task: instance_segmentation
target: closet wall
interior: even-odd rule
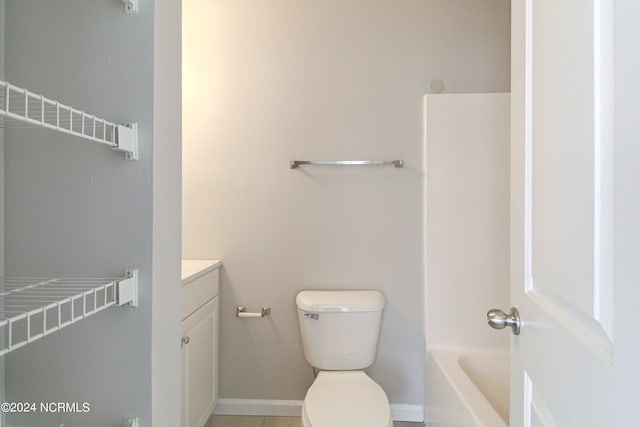
[[[0,128],[0,275],[4,275],[4,195],[4,132],[2,128]],[[0,34],[4,34],[4,18],[5,0],[0,0]],[[4,43],[0,43],[0,78],[4,78]],[[0,391],[0,398],[2,395]]]
[[[179,425],[179,216],[164,215],[166,232],[154,230],[154,191],[162,202],[180,206],[179,189],[158,190],[153,179],[164,171],[179,183],[179,120],[173,122],[178,134],[170,143],[178,147],[178,157],[171,161],[155,156],[166,155],[167,134],[154,138],[154,107],[165,115],[168,111],[154,105],[154,31],[155,7],[165,7],[168,1],[141,0],[139,14],[126,14],[121,1],[99,0],[7,0],[5,7],[5,80],[116,122],[139,122],[140,161],[125,161],[122,154],[100,145],[41,129],[6,129],[4,153],[5,183],[5,263],[7,276],[121,276],[126,268],[140,269],[139,308],[111,308],[28,345],[5,356],[5,400],[19,402],[88,402],[90,412],[6,416],[8,425],[53,426],[122,426],[125,415],[140,416],[141,426],[151,426],[152,402],[163,402],[164,408],[153,406],[155,425]],[[164,338],[159,335],[152,350],[152,332],[162,325],[169,325]],[[152,316],[152,290],[155,304],[174,301]],[[176,26],[165,30],[179,41],[179,9]],[[154,253],[154,249],[173,241],[173,250]],[[171,51],[179,58],[179,46],[159,47],[160,52]],[[172,113],[180,118],[179,96]],[[162,277],[152,268],[163,265]],[[179,87],[179,68],[174,86]],[[160,217],[161,203],[155,206]],[[157,278],[152,288],[152,274]]]
[[[4,276],[4,130],[0,127],[0,276]],[[4,386],[3,382],[4,374],[4,362],[3,358],[0,358],[0,401],[5,401],[4,396]],[[4,36],[0,45],[0,79],[4,79]],[[0,0],[0,35],[4,35],[4,20],[5,0]]]

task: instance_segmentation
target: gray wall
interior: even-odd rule
[[[301,350],[294,300],[298,290],[314,288],[331,289],[380,288],[387,300],[377,360],[369,371],[388,393],[392,403],[422,404],[424,347],[422,225],[422,99],[432,78],[442,78],[448,91],[465,92],[507,91],[509,87],[509,0],[405,0],[397,2],[363,0],[322,2],[223,0],[185,0],[183,176],[183,252],[186,258],[222,258],[221,293],[221,398],[301,400],[313,378]],[[396,159],[405,159],[405,168],[307,168],[288,170],[289,159]],[[249,307],[272,306],[272,317],[262,320],[240,320],[233,317],[236,304]]]
[[[116,122],[136,121],[140,124],[141,161],[129,162],[108,148],[49,131],[34,129],[11,129],[5,131],[5,190],[6,270],[9,275],[52,276],[112,276],[121,274],[126,267],[140,268],[140,307],[109,309],[7,355],[5,384],[7,400],[45,402],[53,401],[90,402],[91,410],[87,415],[12,416],[9,421],[17,425],[49,426],[64,423],[66,427],[95,426],[121,426],[125,414],[141,416],[142,426],[151,426],[151,361],[152,173],[154,6],[153,0],[142,0],[139,15],[126,15],[122,2],[98,0],[9,0],[6,5],[5,52],[7,80]]]
[[[0,127],[0,276],[4,275],[4,130]],[[4,34],[5,18],[5,0],[0,0],[0,34]],[[4,37],[0,42],[0,78],[4,80]]]

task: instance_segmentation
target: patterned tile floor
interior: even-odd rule
[[[205,427],[300,427],[300,417],[274,417],[252,416],[225,416],[217,415],[209,418],[209,419]],[[424,423],[394,422],[394,427],[424,427]]]

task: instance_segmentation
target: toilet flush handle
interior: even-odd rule
[[[308,318],[314,320],[318,320],[319,318],[319,313],[315,313],[305,312],[303,315],[304,318]]]

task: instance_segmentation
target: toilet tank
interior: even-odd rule
[[[356,370],[363,369],[371,365],[375,359],[385,299],[380,291],[302,291],[297,295],[296,302],[298,313],[298,318],[305,357],[312,366],[322,370]]]

